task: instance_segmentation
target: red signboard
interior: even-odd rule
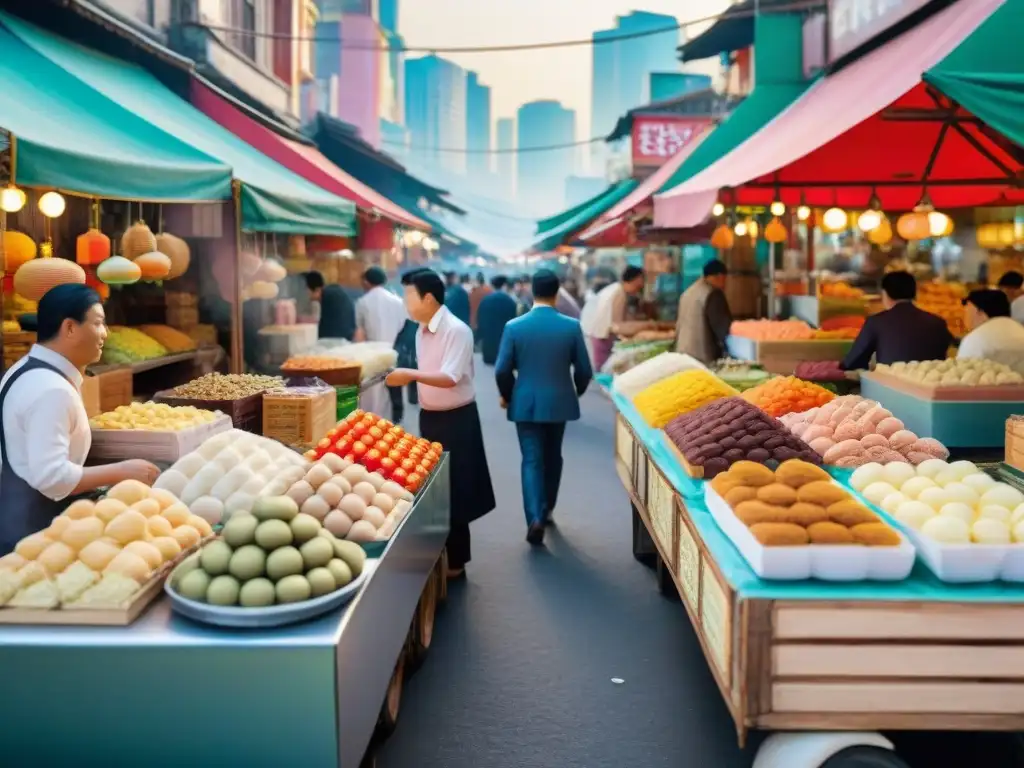
[[[660,166],[701,133],[709,125],[709,120],[705,119],[662,117],[646,117],[640,116],[634,118],[632,130],[632,161],[634,168],[640,167],[649,168]]]
[[[829,0],[828,14],[829,20],[829,59],[832,63],[849,53],[930,3],[933,0]]]

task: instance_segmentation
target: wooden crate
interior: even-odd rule
[[[290,446],[304,450],[313,447],[336,423],[337,393],[334,388],[295,387],[270,390],[264,393],[262,407],[262,434]]]
[[[168,306],[166,309],[166,324],[173,328],[187,332],[199,324],[199,312],[197,307],[179,306]]]
[[[191,406],[207,410],[220,411],[230,417],[234,428],[261,435],[262,425],[262,405],[263,393],[259,393],[235,400],[200,400],[176,397],[170,390],[155,393],[152,400],[174,406]]]
[[[318,379],[332,386],[359,386],[361,381],[362,368],[359,363],[343,365],[333,369],[325,370],[308,370],[281,368],[280,375],[289,379]]]
[[[133,372],[131,366],[123,366],[104,370],[95,374],[87,373],[83,380],[82,395],[87,414],[91,417],[103,413],[111,411],[122,405],[127,405],[132,402],[133,394]]]
[[[1020,472],[1024,472],[1024,419],[1011,418],[1006,421],[1005,434],[1005,463]]]
[[[120,460],[138,458],[155,462],[172,463],[199,447],[209,437],[232,428],[231,417],[222,414],[213,422],[178,431],[118,430],[92,429],[92,444],[88,459]]]

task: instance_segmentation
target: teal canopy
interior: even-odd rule
[[[226,200],[231,198],[231,168],[149,123],[87,85],[25,43],[0,24],[0,126],[14,137],[14,181],[24,185],[56,188],[66,192],[116,199],[177,202]]]
[[[234,178],[241,182],[241,223],[244,230],[293,234],[326,234],[348,236],[355,234],[355,205],[320,188],[288,170],[224,128],[170,90],[152,75],[139,67],[80,46],[8,15],[0,15],[0,22],[26,45],[79,81],[148,124],[230,167]],[[69,99],[78,97],[73,91],[66,94]],[[77,131],[69,131],[73,141],[77,138]],[[111,121],[111,116],[100,114],[104,120]]]
[[[531,250],[541,252],[550,250],[563,243],[566,238],[583,229],[608,210],[629,195],[638,185],[637,181],[632,178],[613,183],[599,195],[556,216],[543,220],[538,225],[547,223],[548,229],[537,231],[542,237],[532,246]]]
[[[580,213],[588,209],[603,198],[612,188],[624,183],[620,181],[604,189],[600,193],[550,217],[538,220],[535,232],[539,234],[552,230]]]

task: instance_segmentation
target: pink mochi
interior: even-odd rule
[[[900,419],[893,417],[887,417],[878,423],[876,427],[876,432],[881,435],[887,438],[891,437],[896,433],[904,429],[904,424]]]
[[[867,434],[860,441],[865,448],[882,447],[888,450],[889,448],[889,440],[885,437],[879,434]]]
[[[829,437],[820,437],[809,442],[809,447],[823,457],[836,443]]]

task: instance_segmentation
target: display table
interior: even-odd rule
[[[907,581],[892,583],[769,582],[759,579],[713,520],[704,502],[703,482],[687,477],[656,431],[648,427],[627,399],[612,395],[617,408],[616,463],[634,510],[634,553],[641,558],[646,550],[655,557],[664,588],[679,592],[724,699],[734,719],[741,743],[749,729],[806,731],[937,730],[1024,730],[1024,585],[1003,584],[953,585],[941,583],[918,561]]]
[[[439,566],[449,526],[450,492],[446,455],[379,560],[367,561],[372,572],[357,597],[344,608],[303,624],[263,631],[229,631],[195,623],[172,613],[165,597],[131,626],[124,628],[0,626],[0,657],[4,671],[3,694],[0,698],[0,763],[12,766],[145,766],[149,768],[194,765],[280,768],[285,766],[358,768],[372,736],[397,662],[401,664],[412,619],[429,576]]]
[[[852,340],[841,340],[759,341],[744,337],[731,335],[726,338],[726,349],[729,356],[735,359],[759,364],[768,372],[780,375],[792,375],[798,363],[808,361],[841,361],[849,351],[853,344]]]

